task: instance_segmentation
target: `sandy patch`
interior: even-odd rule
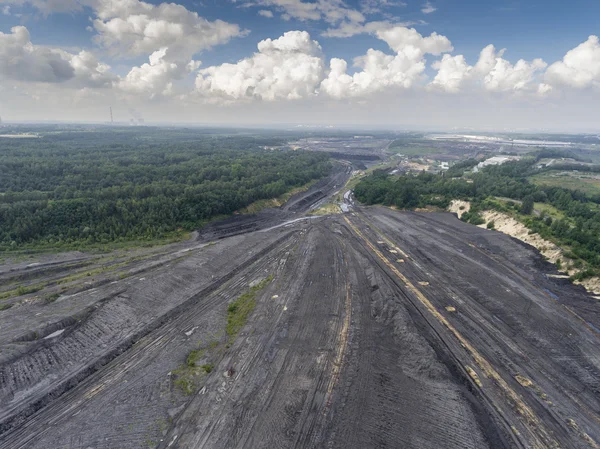
[[[486,222],[479,227],[486,228],[489,221],[494,221],[495,230],[512,236],[538,249],[542,255],[546,257],[548,261],[554,264],[560,259],[562,263],[560,271],[570,276],[574,275],[579,271],[572,266],[572,260],[565,257],[563,249],[551,242],[542,238],[539,234],[535,233],[531,234],[528,228],[523,224],[508,215],[495,211],[485,211],[481,215]],[[575,282],[575,284],[584,286],[588,291],[596,294],[600,294],[600,278],[595,277],[583,280],[582,282]]]
[[[449,206],[448,209],[449,211],[457,214],[459,219],[461,218],[463,214],[470,211],[471,204],[467,201],[457,200],[453,200]]]

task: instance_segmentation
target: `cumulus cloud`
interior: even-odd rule
[[[459,92],[465,80],[471,79],[472,67],[467,64],[463,55],[452,56],[446,53],[441,60],[434,63],[431,67],[438,71],[430,85],[432,88],[436,88],[447,92],[454,93]]]
[[[139,0],[0,0],[0,2],[16,5],[30,4],[44,13],[75,11],[88,7],[94,12],[93,29],[98,33],[94,38],[96,42],[112,52],[114,56],[125,57],[145,55],[167,47],[166,58],[182,60],[191,58],[193,54],[227,42],[232,38],[246,35],[247,31],[242,29],[237,25],[220,20],[210,21],[176,3],[165,2],[156,5]]]
[[[99,61],[93,53],[85,50],[73,55],[66,52],[61,51],[62,56],[69,61],[74,71],[74,76],[73,83],[75,87],[91,88],[110,87],[117,78],[115,75],[110,72],[110,66]]]
[[[342,98],[363,96],[389,88],[399,88],[408,89],[415,85],[421,78],[425,69],[425,54],[438,55],[452,50],[451,42],[445,37],[434,33],[425,38],[415,30],[403,27],[394,27],[377,31],[376,36],[387,43],[396,54],[390,55],[378,50],[369,49],[367,54],[354,60],[354,65],[362,70],[351,75],[347,73],[347,61],[335,58],[331,60],[329,73],[326,79],[321,83],[321,90],[333,98]]]
[[[61,54],[48,48],[35,46],[31,43],[29,31],[23,26],[12,27],[10,34],[0,33],[0,74],[5,78],[25,81],[48,82],[64,82],[74,77],[74,70],[69,61],[64,59]]]
[[[471,66],[467,64],[464,56],[460,55],[455,56],[445,55],[441,60],[434,63],[432,67],[437,70],[437,74],[429,85],[430,88],[441,90],[451,93],[457,93],[468,81],[475,85],[481,85],[489,92],[504,92],[535,91],[543,95],[551,91],[550,86],[535,84],[536,76],[548,66],[542,59],[534,59],[531,63],[521,59],[514,65],[503,57],[505,50],[496,51],[494,45],[489,45],[482,50],[475,66]]]
[[[475,68],[477,72],[483,75],[483,82],[486,89],[490,91],[495,91],[499,92],[524,90],[529,87],[534,80],[536,73],[546,68],[547,64],[541,59],[534,59],[531,63],[521,59],[514,65],[502,57],[505,50],[498,51],[497,53],[493,45],[488,45],[482,52],[479,60]]]
[[[551,65],[546,72],[545,78],[548,83],[574,88],[582,89],[594,86],[600,88],[600,44],[598,36],[592,35],[584,42],[567,53],[562,60]]]
[[[445,52],[449,52],[453,50],[452,44],[448,38],[433,32],[429,37],[424,37],[413,28],[408,28],[400,26],[389,28],[377,31],[376,36],[387,43],[392,49],[398,53],[403,52],[411,53],[416,52],[423,54],[439,55]]]
[[[60,49],[56,49],[34,45],[31,41],[29,32],[25,26],[18,26],[11,29],[11,34],[0,33],[0,77],[18,81],[52,83],[65,83],[74,87],[105,87],[110,85],[114,77],[109,71],[110,67],[98,61],[92,53],[83,50],[77,54],[72,54]]]
[[[192,60],[187,63],[176,63],[165,60],[166,49],[161,49],[151,54],[149,58],[149,63],[144,64],[139,67],[132,68],[128,74],[117,83],[118,88],[127,93],[139,95],[144,95],[153,99],[156,95],[169,95],[173,94],[173,81],[180,79],[198,69],[200,62]]]
[[[305,31],[289,31],[276,40],[267,39],[258,43],[258,53],[235,64],[224,64],[207,68],[200,71],[196,81],[196,92],[205,99],[216,102],[256,99],[271,101],[280,99],[293,100],[314,95],[324,75],[325,65],[320,45]]]
[[[98,34],[95,38],[96,42],[116,54],[133,56],[152,53],[163,48],[167,49],[165,58],[172,60],[189,60],[194,53],[228,42],[232,38],[246,34],[239,26],[221,20],[209,21],[180,5],[173,3],[162,3],[156,6],[139,0],[97,0],[95,7],[98,18],[93,21],[93,25]]]

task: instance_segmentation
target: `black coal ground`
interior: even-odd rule
[[[549,277],[551,267],[542,263],[537,252],[504,235],[466,225],[449,214],[404,213],[381,208],[359,208],[347,214],[297,222],[270,230],[223,238],[213,245],[192,245],[183,258],[174,258],[141,274],[50,304],[25,305],[0,313],[0,331],[12,314],[20,313],[19,332],[41,328],[39,312],[65,322],[65,332],[45,341],[14,342],[18,330],[9,327],[2,334],[3,357],[0,381],[2,429],[0,448],[294,448],[462,448],[543,447],[588,448],[600,441],[599,400],[600,349],[598,343],[598,304],[580,288]],[[257,296],[257,306],[237,338],[231,342],[226,333],[227,305],[260,279],[274,278]],[[215,365],[211,372],[197,377],[192,394],[185,395],[177,385],[175,371],[197,347],[205,350],[204,362]],[[64,319],[93,306],[78,322]]]

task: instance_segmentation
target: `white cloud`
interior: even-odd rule
[[[69,61],[64,59],[61,54],[48,48],[36,46],[31,43],[29,31],[23,26],[12,27],[10,34],[0,33],[0,76],[9,79],[38,82],[62,82],[72,79],[75,75],[74,70]]]
[[[403,1],[389,0],[361,0],[360,4],[361,10],[364,14],[374,14],[383,12],[386,8],[401,7],[406,7],[407,3]]]
[[[63,50],[34,45],[31,41],[29,32],[26,27],[18,26],[11,29],[11,34],[0,33],[0,77],[21,82],[64,83],[72,87],[109,87],[114,77],[109,71],[110,67],[98,61],[90,52],[82,51],[77,54],[72,54]]]
[[[54,13],[80,11],[85,0],[0,0],[0,3],[3,3],[21,6],[25,4],[29,4],[39,10],[42,14],[47,15]]]
[[[5,15],[9,15],[11,14],[10,9],[11,9],[9,5],[7,5],[2,8],[2,14]]]
[[[150,98],[154,98],[157,95],[171,95],[173,92],[173,80],[181,79],[199,68],[201,62],[192,60],[187,63],[176,63],[165,60],[166,49],[161,49],[150,55],[149,62],[138,67],[132,68],[128,74],[118,82],[117,87],[127,93],[140,95],[141,94],[145,95]]]
[[[95,6],[98,18],[92,23],[98,34],[95,38],[96,42],[109,49],[115,54],[132,56],[151,53],[163,48],[167,48],[165,58],[178,61],[188,60],[196,53],[214,46],[228,42],[231,38],[245,35],[239,26],[219,20],[209,21],[179,5],[172,3],[162,3],[156,6],[137,0],[98,0]]]
[[[496,54],[495,48],[490,45],[483,50],[475,69],[484,75],[483,82],[486,89],[490,91],[502,92],[523,90],[531,86],[537,72],[541,71],[548,66],[542,59],[534,59],[531,63],[521,59],[514,65],[502,57],[504,53],[504,49]]]
[[[418,22],[411,21],[403,22],[396,22],[392,23],[384,20],[385,21],[372,21],[363,23],[349,22],[344,22],[333,28],[329,28],[321,35],[325,37],[337,37],[342,38],[351,37],[360,34],[375,34],[378,32],[394,28],[395,27],[409,27],[418,24]]]
[[[261,16],[268,18],[273,18],[274,16],[273,12],[269,10],[259,10],[258,13]]]
[[[438,72],[433,80],[430,84],[430,87],[440,89],[447,92],[454,93],[459,92],[464,82],[471,77],[472,69],[467,63],[463,55],[452,56],[446,53],[441,60],[432,64],[432,68],[436,69]]]
[[[313,2],[309,2],[302,0],[253,0],[247,1],[241,4],[248,7],[253,6],[273,7],[280,11],[284,19],[312,20],[316,21],[323,20],[331,24],[336,24],[344,21],[360,23],[365,21],[365,17],[360,11],[348,7],[346,3],[342,0],[318,0]]]
[[[540,83],[538,87],[537,92],[539,96],[543,96],[547,95],[551,92],[553,91],[553,87],[551,85],[544,83]]]
[[[438,34],[434,32],[429,36],[425,38],[413,28],[408,28],[400,26],[389,28],[377,31],[376,36],[387,43],[393,50],[399,53],[404,52],[410,53],[417,52],[424,54],[440,55],[442,53],[449,52],[453,50],[450,40],[446,37]]]
[[[235,64],[224,64],[201,70],[196,80],[196,92],[202,97],[210,101],[227,103],[232,101],[257,99],[271,101],[280,99],[293,100],[314,95],[324,75],[324,61],[319,43],[312,40],[306,31],[289,31],[276,40],[267,39],[258,43],[258,53]]]
[[[497,52],[493,45],[489,45],[481,51],[478,61],[475,66],[469,66],[462,55],[453,56],[445,55],[441,60],[434,63],[432,67],[438,71],[433,81],[429,84],[429,88],[455,93],[459,92],[466,82],[472,81],[475,86],[483,86],[485,90],[492,92],[504,92],[535,91],[542,95],[547,94],[551,89],[546,85],[536,85],[536,77],[547,65],[542,59],[534,59],[531,63],[521,59],[514,65],[502,57],[506,51],[504,49]]]
[[[394,27],[375,32],[377,37],[387,43],[397,54],[389,55],[377,50],[369,49],[366,55],[355,59],[354,65],[362,70],[351,75],[347,74],[347,63],[343,60],[335,58],[331,60],[329,76],[321,83],[321,90],[333,98],[359,97],[368,95],[389,88],[395,88],[408,89],[414,86],[421,78],[425,69],[425,54],[432,54],[437,55],[452,50],[452,45],[446,37],[435,33],[425,38],[415,30],[402,27]]]
[[[431,2],[427,1],[423,6],[421,10],[424,14],[430,14],[438,10],[437,9],[437,8],[432,5]]]
[[[0,2],[17,5],[30,4],[44,13],[80,11],[85,7],[91,8],[94,13],[93,26],[97,33],[94,38],[96,42],[112,52],[114,56],[123,57],[146,55],[163,48],[168,49],[165,57],[174,60],[189,60],[191,56],[199,52],[227,42],[232,38],[246,35],[247,31],[243,30],[237,25],[220,20],[210,21],[179,4],[166,2],[154,5],[140,0],[0,0]]]
[[[132,68],[122,80],[109,73],[107,66],[96,61],[91,53],[83,52],[77,55],[37,48],[38,61],[43,61],[42,53],[46,54],[46,65],[37,69],[32,68],[27,72],[30,78],[49,80],[54,76],[56,81],[73,79],[72,84],[99,87],[115,84],[122,92],[141,94],[149,97],[171,94],[174,83],[198,68],[198,63],[191,58],[196,53],[227,42],[232,38],[247,34],[239,26],[219,20],[209,21],[180,5],[173,3],[162,3],[155,5],[139,0],[4,0],[15,4],[28,3],[46,13],[80,9],[84,6],[90,7],[95,14],[91,31],[95,31],[94,41],[106,49],[116,58],[125,58],[149,54],[149,63]],[[9,65],[4,71],[14,70]]]
[[[584,42],[567,53],[562,60],[551,65],[547,70],[545,78],[548,83],[558,85],[581,89],[594,86],[600,88],[600,44],[598,36],[592,35]]]
[[[101,62],[89,51],[81,51],[77,54],[73,55],[63,51],[60,51],[64,58],[69,60],[74,72],[74,78],[73,83],[75,87],[91,88],[110,87],[117,78],[115,75],[110,72],[110,66]]]

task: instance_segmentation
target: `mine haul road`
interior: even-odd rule
[[[452,214],[400,212],[380,207],[354,207],[348,213],[311,219],[221,238],[210,244],[197,244],[162,255],[166,263],[150,265],[144,272],[50,304],[18,306],[0,314],[0,449],[243,448],[416,448],[420,449],[549,448],[597,448],[600,440],[600,306],[582,289],[550,275],[557,272],[533,249],[501,234],[462,223]],[[237,337],[227,334],[228,304],[262,280],[266,281],[255,292],[256,305]],[[51,339],[16,341],[17,332],[5,323],[18,311],[21,330],[40,328],[40,312],[63,324],[64,332]],[[206,370],[185,363],[194,349]],[[80,312],[77,320],[65,319]]]

